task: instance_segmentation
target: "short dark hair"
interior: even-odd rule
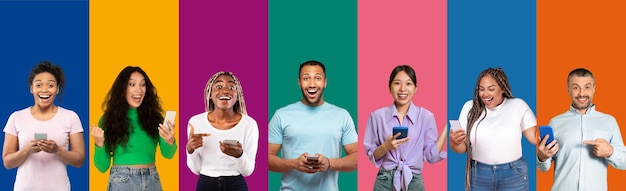
[[[403,71],[410,77],[413,84],[417,86],[417,84],[416,75],[414,70],[411,66],[405,65],[398,65],[400,66],[396,66],[392,71],[389,78],[388,85],[390,88],[392,83],[392,82],[395,77],[399,72]]]
[[[581,77],[585,77],[587,76],[591,77],[595,84],[595,79],[592,73],[588,70],[584,68],[577,68],[573,70],[568,74],[567,85],[569,86],[570,79],[574,76]]]
[[[28,79],[28,83],[29,89],[31,85],[32,86],[35,76],[41,73],[47,72],[51,74],[55,77],[56,83],[59,90],[59,98],[61,94],[62,96],[64,85],[65,87],[65,78],[64,73],[60,66],[53,64],[49,61],[42,61],[37,64],[37,65],[33,67],[29,75]]]
[[[300,78],[300,77],[302,70],[303,67],[308,65],[309,66],[320,66],[322,68],[324,75],[325,76],[326,76],[326,72],[324,64],[318,61],[314,60],[310,60],[305,62],[301,64],[300,63],[299,70],[298,78]]]

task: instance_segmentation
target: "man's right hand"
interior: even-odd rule
[[[552,157],[556,154],[559,148],[559,146],[556,140],[554,140],[547,145],[546,146],[546,142],[548,139],[549,135],[545,135],[537,147],[538,151],[537,154],[539,161],[543,162]]]
[[[312,167],[307,160],[307,157],[310,155],[307,153],[302,153],[298,158],[294,159],[292,159],[292,166],[294,166],[294,169],[304,173],[308,173],[310,174],[318,172],[318,169]]]
[[[189,123],[190,129],[188,141],[186,147],[188,154],[192,154],[195,150],[196,149],[203,146],[203,142],[202,137],[209,136],[211,135],[209,134],[194,134],[194,127],[193,125]]]

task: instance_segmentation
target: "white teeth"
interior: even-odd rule
[[[409,96],[406,94],[399,94],[398,96],[402,98],[405,98]]]
[[[45,98],[43,99],[48,98],[51,96],[49,95],[39,95],[40,98]]]
[[[308,93],[315,93],[319,90],[315,89],[311,89],[313,90],[307,90]]]
[[[142,97],[140,96],[132,96],[132,98],[138,99]]]
[[[222,96],[217,98],[220,100],[230,100],[231,98],[232,97]]]

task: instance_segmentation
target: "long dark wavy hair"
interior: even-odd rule
[[[130,106],[126,98],[126,93],[131,73],[138,72],[145,78],[146,91],[141,105],[137,108],[138,116],[142,129],[153,139],[157,142],[159,135],[158,126],[163,120],[161,102],[157,94],[157,90],[146,73],[139,67],[127,66],[119,73],[105,99],[102,105],[104,112],[102,120],[102,128],[104,129],[105,147],[107,152],[114,151],[117,144],[125,147],[128,141],[130,132],[129,121],[127,114]]]
[[[471,131],[474,125],[474,123],[478,123],[477,128],[481,121],[486,117],[486,108],[479,95],[480,89],[480,81],[483,77],[487,76],[491,76],[496,81],[498,85],[503,91],[503,98],[514,98],[510,86],[508,79],[506,75],[502,69],[498,67],[499,68],[489,68],[482,71],[478,77],[476,83],[474,90],[473,99],[473,103],[472,107],[469,112],[467,120],[468,120],[466,132],[467,136],[466,141],[467,158],[466,159],[466,181],[465,179],[466,190],[470,190],[470,161],[472,153],[470,142],[471,136]],[[478,132],[478,129],[475,131]]]

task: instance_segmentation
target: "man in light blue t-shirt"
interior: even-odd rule
[[[315,190],[334,191],[338,190],[338,171],[346,172],[356,170],[357,166],[357,143],[358,139],[353,120],[347,110],[323,101],[323,93],[327,83],[324,65],[317,61],[308,61],[300,64],[298,83],[302,91],[303,98],[299,101],[281,108],[276,111],[269,124],[269,131],[268,156],[269,170],[283,173],[281,190],[296,190],[300,191]],[[342,158],[342,146],[347,155]],[[282,153],[282,158],[277,155],[279,149]]]

